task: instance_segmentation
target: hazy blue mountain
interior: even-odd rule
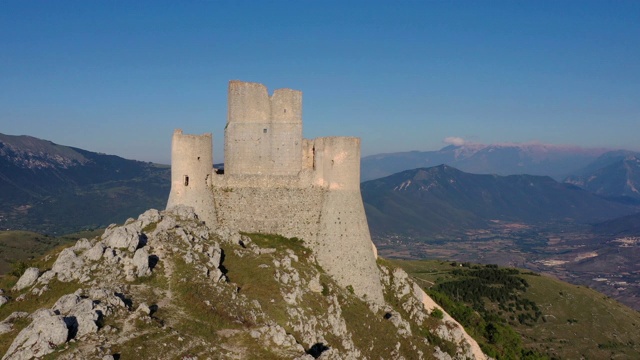
[[[617,198],[628,198],[640,200],[640,153],[636,153],[628,151],[615,151],[606,153],[573,175],[566,178],[565,182],[577,185],[596,194],[608,197]]]
[[[520,174],[545,175],[560,180],[589,164],[606,151],[605,149],[590,149],[575,147],[540,144],[496,144],[492,145],[474,144],[467,144],[459,146],[450,145],[437,151],[414,151],[372,155],[363,158],[361,166],[362,181],[383,177],[402,171],[416,168],[436,166],[442,164],[446,164],[470,173],[507,175]]]
[[[58,144],[28,136],[13,136],[0,134],[0,229],[25,229],[48,233],[60,233],[86,228],[105,226],[112,222],[120,222],[151,207],[164,207],[170,187],[170,170],[168,166],[124,159],[117,156],[101,154]]]
[[[428,236],[445,233],[459,233],[470,228],[484,228],[494,220],[537,224],[553,221],[597,222],[637,212],[638,207],[618,203],[604,199],[574,185],[558,182],[547,176],[519,175],[505,176],[470,174],[446,165],[408,170],[384,178],[368,181],[361,184],[362,193],[368,220],[372,231],[375,235],[398,234],[417,236]]]

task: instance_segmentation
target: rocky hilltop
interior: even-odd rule
[[[91,239],[81,239],[74,245],[48,255],[6,288],[0,300],[0,346],[5,353],[3,359],[27,359],[49,355],[62,359],[115,359],[119,358],[202,359],[485,359],[481,350],[460,325],[430,299],[403,271],[379,259],[378,264],[385,302],[380,304],[362,299],[355,295],[352,288],[341,288],[318,264],[315,254],[296,238],[288,239],[274,235],[242,234],[219,227],[211,229],[199,221],[192,208],[179,206],[163,212],[150,210],[120,226],[111,225],[101,236]]]

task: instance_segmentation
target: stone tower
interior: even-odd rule
[[[228,117],[225,129],[225,174],[234,175],[238,174],[297,175],[301,169],[302,151],[302,92],[288,89],[278,89],[270,97],[266,88],[263,84],[232,81],[229,83],[228,102]]]
[[[211,187],[213,178],[213,162],[212,139],[211,133],[200,135],[186,135],[178,128],[173,134],[172,140],[171,169],[171,189],[168,201],[167,208],[182,204],[192,206],[201,220],[205,221],[208,226],[213,227],[217,224],[217,220]]]

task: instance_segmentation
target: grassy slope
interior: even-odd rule
[[[103,232],[103,228],[99,230],[87,231],[70,234],[59,237],[52,237],[28,231],[0,231],[0,276],[13,270],[15,266],[19,266],[19,262],[24,262],[31,261],[38,258],[47,252],[61,245],[68,244],[79,239],[84,237],[89,238],[99,235]]]
[[[120,354],[125,358],[148,358],[152,354],[161,358],[181,358],[196,355],[226,358],[235,356],[252,359],[273,359],[292,358],[289,354],[249,336],[251,330],[266,324],[280,324],[297,337],[301,335],[292,330],[288,314],[292,310],[282,299],[281,286],[274,279],[273,259],[288,251],[295,253],[300,260],[292,264],[304,279],[319,272],[323,291],[318,293],[308,292],[297,309],[307,315],[306,319],[327,317],[334,305],[330,300],[334,296],[340,305],[347,329],[353,334],[353,342],[370,359],[377,355],[393,353],[398,345],[402,346],[400,353],[420,350],[427,354],[434,352],[433,345],[419,339],[430,334],[426,328],[412,325],[415,337],[409,339],[400,337],[395,326],[380,313],[372,314],[367,305],[346,290],[341,288],[314,263],[307,261],[311,251],[301,245],[299,240],[290,240],[278,236],[250,234],[252,241],[263,249],[276,248],[276,253],[256,254],[237,246],[227,244],[223,264],[231,283],[216,283],[204,276],[198,266],[207,260],[195,252],[196,262],[188,264],[183,260],[182,251],[172,252],[162,257],[152,276],[138,279],[124,286],[125,295],[132,301],[132,310],[141,303],[158,304],[157,311],[149,318],[134,317],[131,312],[120,311],[106,317],[104,325],[112,327],[113,331],[98,333],[119,340],[109,351]],[[39,297],[31,294],[30,289],[6,293],[13,298],[25,293],[26,297],[22,302],[12,301],[0,308],[0,319],[4,319],[15,310],[32,311],[38,308],[49,307],[62,295],[87,286],[76,282],[62,283],[55,280],[50,283],[51,289]],[[33,260],[30,264],[44,270],[49,269],[64,246],[58,246],[42,258]],[[28,319],[19,319],[11,333],[0,337],[0,353],[4,353],[17,333],[29,323]],[[66,343],[48,357],[73,356],[72,352],[79,347],[94,345],[79,343]],[[329,346],[341,348],[342,340],[327,330],[325,338]],[[8,275],[0,278],[0,287],[10,289],[17,280],[16,276]],[[436,337],[433,341],[446,351],[449,343]],[[439,320],[431,318],[427,321],[429,327],[438,325]],[[172,238],[170,242],[181,248],[180,239]],[[214,239],[204,240],[205,247]]]
[[[549,277],[521,274],[530,286],[521,296],[535,302],[542,311],[543,317],[531,326],[517,324],[512,327],[522,336],[524,346],[555,358],[566,359],[575,359],[583,357],[589,359],[615,358],[620,359],[636,359],[640,357],[640,313],[631,309],[600,293],[584,287],[571,285]],[[431,260],[423,261],[404,261],[394,260],[393,263],[402,267],[425,287],[429,288],[439,283],[458,279],[452,272],[455,268],[448,262]]]

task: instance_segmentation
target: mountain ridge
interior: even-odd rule
[[[517,174],[547,175],[557,180],[564,179],[575,171],[584,167],[601,155],[611,150],[602,148],[584,148],[575,146],[534,143],[515,143],[487,144],[468,143],[460,145],[449,145],[435,151],[415,151],[378,154],[363,157],[361,168],[363,182],[413,168],[430,167],[442,164],[446,164],[470,173],[508,175]]]
[[[504,176],[466,173],[447,165],[440,165],[435,167],[408,170],[384,178],[368,181],[361,184],[363,199],[372,231],[376,236],[393,233],[429,236],[449,231],[462,232],[467,228],[487,226],[491,221],[505,221],[531,223],[559,221],[598,222],[639,211],[637,207],[615,203],[594,195],[572,184],[560,183],[547,176],[521,175]]]
[[[640,153],[625,151],[620,151],[605,154],[574,175],[568,177],[563,181],[577,185],[594,193],[602,196],[635,199],[640,201]]]
[[[122,158],[114,155],[102,154],[62,145],[28,136],[15,136],[0,134],[0,228],[22,229],[48,233],[73,232],[89,227],[103,227],[112,222],[121,222],[150,206],[161,207],[169,191],[169,167]],[[87,203],[105,203],[108,205],[86,211]],[[119,201],[108,201],[108,199],[119,199]]]

